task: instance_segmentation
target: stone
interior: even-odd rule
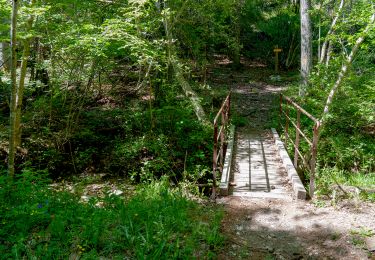
[[[366,238],[366,244],[368,251],[373,252],[375,252],[375,236],[370,237]]]
[[[110,195],[114,195],[119,196],[123,194],[124,192],[120,190],[114,190],[110,192]]]

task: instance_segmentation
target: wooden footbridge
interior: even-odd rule
[[[227,195],[254,198],[267,198],[284,199],[293,196],[298,199],[306,199],[306,190],[298,174],[297,169],[309,172],[310,180],[310,196],[313,196],[315,184],[315,168],[317,152],[319,121],[288,97],[280,94],[279,105],[279,129],[282,129],[282,141],[275,129],[258,129],[250,127],[236,131],[234,126],[229,126],[231,99],[231,92],[226,98],[214,121],[213,181],[214,179],[213,198],[219,194],[223,196]],[[301,128],[301,117],[305,117],[311,121],[312,132]],[[291,145],[294,149],[293,163],[286,150],[287,145]],[[217,174],[221,175],[220,185],[216,185]],[[302,146],[300,141],[304,142]]]

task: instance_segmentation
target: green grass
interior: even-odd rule
[[[0,259],[66,259],[77,255],[82,259],[96,259],[103,257],[114,259],[134,258],[143,259],[213,258],[222,246],[223,238],[220,233],[221,211],[210,207],[204,207],[184,197],[179,189],[169,189],[167,180],[152,183],[139,189],[133,197],[126,200],[116,196],[107,196],[103,199],[93,198],[86,204],[79,202],[79,197],[66,192],[55,192],[48,188],[45,176],[29,172],[25,172],[12,182],[5,176],[0,176]],[[105,207],[95,206],[100,200]]]
[[[319,170],[317,178],[317,195],[329,195],[333,192],[332,188],[338,184],[344,187],[354,187],[358,192],[357,196],[358,196],[362,199],[370,201],[375,203],[375,194],[373,191],[375,187],[375,174],[365,174],[360,172],[356,173],[352,173],[341,170],[337,168],[324,168]],[[356,194],[348,194],[353,196]],[[352,192],[349,189],[348,192]]]

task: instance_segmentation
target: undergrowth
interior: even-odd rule
[[[222,246],[223,238],[220,233],[220,223],[222,216],[222,211],[215,209],[201,206],[183,196],[181,190],[169,188],[169,181],[165,178],[159,182],[154,182],[139,189],[133,197],[126,200],[118,196],[108,195],[102,199],[93,197],[88,203],[79,203],[79,197],[67,192],[57,192],[52,190],[48,184],[45,174],[38,174],[32,171],[24,170],[22,174],[13,180],[4,175],[0,176],[0,259],[98,259],[102,257],[114,259],[125,259],[129,258],[148,259],[213,258]],[[96,206],[100,199],[103,207]]]
[[[339,185],[356,187],[361,198],[374,201],[375,177],[375,140],[374,136],[375,132],[374,109],[375,109],[374,66],[369,63],[367,68],[364,72],[355,62],[336,95],[330,108],[330,112],[325,118],[325,122],[320,131],[318,154],[318,161],[317,188],[318,194],[331,194],[336,191],[333,187]],[[328,94],[337,77],[337,72],[341,67],[341,60],[334,60],[328,69],[323,66],[317,68],[310,78],[310,84],[307,95],[303,98],[298,96],[298,84],[291,85],[286,94],[293,97],[303,108],[320,120]],[[301,116],[301,125],[307,136],[312,140],[312,121],[303,116]],[[307,153],[310,148],[306,143],[302,143],[302,150]],[[291,144],[288,148],[291,155],[295,154]],[[294,142],[295,134],[292,128],[290,136]],[[296,118],[295,111],[291,111],[291,118]],[[307,173],[306,179],[310,178]]]
[[[194,173],[198,168],[203,170],[211,168],[213,128],[197,120],[187,101],[175,101],[171,104],[160,104],[149,109],[147,102],[131,100],[132,104],[123,105],[117,102],[114,108],[106,109],[94,100],[90,100],[79,113],[79,116],[72,116],[61,100],[62,96],[56,95],[56,97],[39,97],[25,112],[22,145],[26,152],[17,154],[17,172],[30,165],[35,169],[48,171],[52,178],[64,178],[83,173],[104,173],[129,177],[137,183],[159,178],[165,175],[170,176],[174,182],[182,181],[184,172]],[[6,144],[8,128],[0,128],[0,143]],[[0,145],[0,160],[5,161],[7,155]],[[208,178],[202,175],[198,182],[206,183]],[[42,111],[39,107],[46,107]],[[2,122],[6,125],[5,118]]]

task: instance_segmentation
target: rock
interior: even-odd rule
[[[368,251],[373,252],[375,252],[375,236],[370,237],[366,238],[366,244]]]
[[[94,205],[99,208],[103,208],[104,206],[104,202],[100,201],[101,202],[98,202]]]
[[[238,231],[242,231],[244,229],[243,226],[239,225],[237,225],[236,228]]]
[[[77,253],[71,253],[69,257],[69,260],[79,260],[80,259],[80,255]]]
[[[110,195],[114,195],[119,196],[123,194],[124,192],[120,190],[114,190],[110,192]]]
[[[81,196],[80,200],[83,202],[88,202],[90,198],[89,196],[84,195],[82,196]]]

